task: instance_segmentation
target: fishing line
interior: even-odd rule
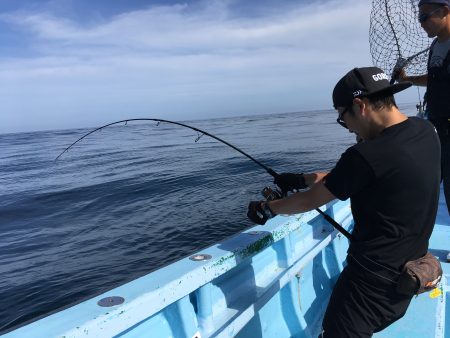
[[[224,140],[201,129],[178,122],[168,120],[152,118],[136,118],[130,119],[122,120],[110,123],[97,128],[85,134],[79,138],[74,142],[62,151],[55,159],[55,161],[57,160],[65,153],[76,144],[85,138],[93,133],[101,130],[105,128],[113,125],[120,124],[124,123],[126,126],[128,122],[135,121],[156,121],[158,127],[161,122],[172,124],[187,128],[196,131],[198,134],[194,142],[197,142],[202,136],[206,135],[228,146],[237,151],[248,158],[255,163],[264,169],[274,178],[280,176],[274,170],[266,166],[251,156],[235,146]],[[352,235],[346,230],[330,216],[318,208],[314,209],[320,214],[334,227],[350,240]],[[285,195],[285,192],[282,193]]]

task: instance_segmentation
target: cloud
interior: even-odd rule
[[[295,8],[286,13],[254,19],[234,17],[225,6],[206,5],[193,12],[188,5],[160,6],[118,15],[108,22],[101,22],[95,25],[84,26],[75,22],[56,18],[46,14],[18,15],[3,16],[4,20],[28,30],[38,39],[37,48],[44,52],[55,54],[89,56],[103,55],[108,50],[119,54],[123,52],[154,55],[165,54],[191,54],[232,51],[238,52],[254,49],[261,50],[275,48],[297,48],[311,45],[315,43],[323,46],[324,39],[332,43],[343,37],[335,34],[344,33],[348,43],[355,34],[361,36],[355,28],[368,26],[369,6],[362,1],[355,5],[350,3],[328,2]],[[368,30],[363,28],[364,39]],[[222,3],[216,0],[213,4]]]
[[[83,123],[95,125],[115,117],[127,117],[131,114],[152,111],[156,113],[171,112],[172,118],[185,119],[218,115],[282,112],[331,107],[330,92],[338,78],[352,67],[371,64],[368,41],[369,0],[359,1],[333,1],[291,5],[288,10],[269,10],[255,17],[237,15],[231,1],[210,1],[194,5],[180,4],[169,6],[155,6],[120,14],[107,19],[84,23],[53,16],[47,12],[0,14],[0,21],[28,35],[30,54],[20,58],[4,57],[0,59],[0,76],[9,83],[8,89],[0,89],[0,95],[10,115],[2,124],[20,128],[19,123],[14,123],[12,116],[41,116],[52,117],[54,122],[50,127],[63,127],[67,121],[78,126]]]

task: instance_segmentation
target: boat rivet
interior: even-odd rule
[[[98,305],[102,307],[110,307],[122,304],[125,300],[123,297],[115,296],[110,296],[112,297],[107,297],[103,298],[97,302]]]
[[[211,255],[205,254],[197,254],[190,257],[189,258],[190,260],[197,261],[206,261],[211,259],[212,257]]]

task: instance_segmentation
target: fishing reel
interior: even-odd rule
[[[264,187],[261,193],[263,196],[267,201],[271,201],[281,199],[283,198],[283,196],[282,192],[277,189],[273,189],[270,187]]]

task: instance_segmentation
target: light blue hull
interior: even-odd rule
[[[347,239],[335,231],[316,211],[289,217],[278,216],[263,226],[257,226],[203,251],[199,254],[211,255],[211,259],[204,261],[195,261],[185,258],[159,270],[114,289],[106,293],[7,333],[4,337],[149,337],[153,338],[176,337],[233,337],[250,338],[317,337],[320,331],[321,320],[334,284],[343,267],[348,245]],[[434,299],[429,292],[414,299],[405,317],[374,337],[450,337],[450,264],[445,261],[450,248],[450,218],[442,208],[430,244],[430,251],[441,259],[445,276],[438,295]],[[338,202],[327,206],[327,212],[346,228],[351,228],[353,220],[348,202]],[[121,304],[103,308],[97,304],[102,298],[115,296],[123,297],[125,301]]]

